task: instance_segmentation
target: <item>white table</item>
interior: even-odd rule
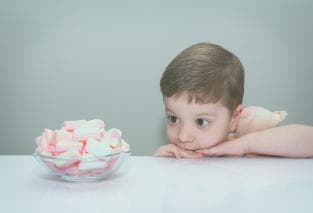
[[[0,211],[4,213],[26,212],[55,213],[71,212],[76,213],[84,212],[93,213],[142,212],[225,212],[278,212],[313,212],[313,159],[256,158],[209,158],[198,160],[181,159],[181,160],[161,158],[132,156],[127,159],[125,163],[115,175],[106,180],[98,182],[64,182],[50,175],[48,171],[44,169],[30,156],[9,156],[1,155],[0,160],[1,175],[0,188]]]

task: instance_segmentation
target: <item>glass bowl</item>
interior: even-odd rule
[[[119,169],[126,157],[130,155],[130,151],[126,152],[121,152],[113,154],[100,157],[76,158],[63,158],[47,156],[37,152],[34,153],[33,156],[39,163],[43,165],[47,168],[55,175],[65,180],[70,181],[89,181],[105,179]]]

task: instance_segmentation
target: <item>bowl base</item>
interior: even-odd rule
[[[81,177],[65,176],[57,176],[60,178],[66,181],[71,182],[94,182],[103,180],[107,178],[109,176],[104,176],[94,177],[96,176],[90,177]]]

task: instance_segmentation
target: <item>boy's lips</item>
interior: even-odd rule
[[[191,150],[191,151],[199,149],[200,148],[196,147],[196,144],[192,142],[183,142],[175,141],[175,142],[174,144],[179,147],[186,150]]]

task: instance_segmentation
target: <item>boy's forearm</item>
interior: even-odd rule
[[[313,127],[294,124],[296,125],[290,125],[277,127],[269,129],[262,131],[251,133],[241,138],[246,141],[247,147],[247,154],[258,154],[279,156],[288,157],[313,157]]]

